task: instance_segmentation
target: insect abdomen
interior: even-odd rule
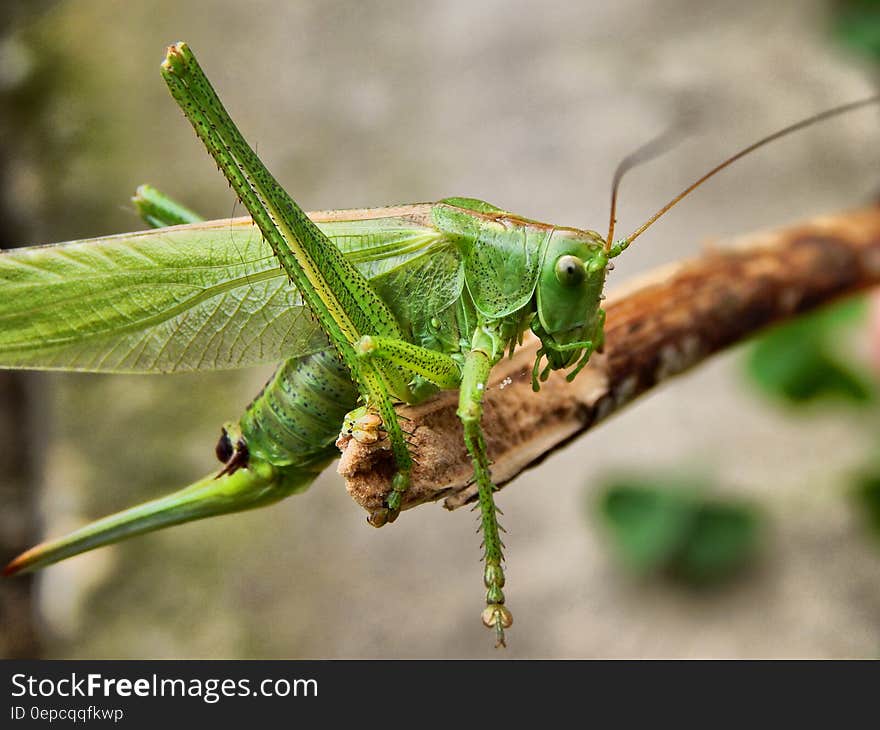
[[[339,360],[334,350],[328,349],[310,355],[289,359],[282,363],[262,391],[248,407],[240,422],[241,434],[246,442],[249,453],[277,466],[304,466],[326,455],[338,435],[344,416],[357,405],[358,392],[351,380],[348,368]]]

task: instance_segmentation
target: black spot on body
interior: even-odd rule
[[[220,462],[225,464],[233,457],[234,450],[232,442],[225,428],[224,427],[215,448],[215,454]]]

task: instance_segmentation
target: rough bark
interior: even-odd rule
[[[499,362],[485,400],[484,426],[496,483],[502,485],[665,380],[696,365],[713,354],[741,342],[766,327],[880,282],[880,206],[866,209],[822,217],[778,231],[748,235],[729,246],[714,248],[693,259],[657,270],[612,295],[607,304],[606,347],[571,384],[562,372],[553,373],[537,395],[531,389],[531,371],[538,343],[530,337],[512,359]],[[417,461],[404,508],[442,499],[451,510],[473,499],[476,488],[468,484],[472,470],[456,415],[457,392],[449,391],[419,406],[401,406],[398,413],[408,420]],[[338,468],[353,498],[368,510],[378,507],[387,491],[393,467],[386,445],[339,441],[343,455]]]

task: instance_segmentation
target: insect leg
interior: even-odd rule
[[[489,355],[483,351],[474,349],[467,354],[462,376],[458,414],[463,426],[465,443],[473,462],[474,476],[478,491],[484,552],[484,583],[487,589],[486,600],[487,605],[482,614],[483,623],[489,628],[494,628],[496,636],[496,647],[505,646],[504,630],[512,625],[512,615],[505,605],[505,598],[502,590],[505,580],[502,566],[503,558],[503,545],[500,538],[496,507],[493,494],[496,488],[491,479],[486,445],[480,423],[483,409],[482,402],[492,365]]]
[[[596,328],[592,340],[584,343],[584,352],[582,356],[574,369],[566,375],[567,382],[572,382],[579,373],[586,365],[593,353],[598,351],[601,352],[604,345],[604,327],[606,319],[606,314],[603,309],[599,309],[598,312]]]
[[[363,358],[380,358],[422,377],[441,388],[458,388],[462,377],[461,367],[455,359],[444,353],[418,346],[403,340],[379,336],[364,336],[356,345],[357,354]]]
[[[380,527],[395,520],[399,514],[403,495],[409,487],[412,462],[408,444],[394,408],[395,401],[382,377],[382,373],[376,369],[364,368],[359,375],[359,385],[368,392],[367,408],[375,408],[382,420],[382,426],[388,437],[397,470],[392,479],[391,491],[386,498],[386,506],[375,510],[368,517],[368,523],[375,527]]]
[[[409,394],[408,379],[400,369],[384,361],[362,360],[355,351],[354,345],[364,334],[375,334],[403,340],[403,333],[390,309],[369,282],[309,218],[273,177],[236,127],[186,44],[180,43],[168,49],[162,72],[171,93],[274,251],[284,269],[347,366],[368,406],[374,407],[383,419],[398,469],[387,505],[370,523],[378,525],[396,518],[403,495],[409,484],[411,461],[404,435],[394,415],[394,401],[406,399]]]
[[[313,464],[303,468],[289,467],[281,470],[264,461],[253,461],[245,468],[220,476],[210,475],[174,493],[133,507],[91,523],[63,537],[39,544],[16,558],[3,569],[3,575],[29,572],[78,554],[131,537],[189,521],[265,506],[307,489],[325,465],[336,457],[331,445],[326,449],[321,460],[316,459]]]
[[[156,228],[199,222],[205,220],[198,214],[169,197],[152,186],[144,184],[139,186],[131,200],[139,215],[149,226]]]
[[[456,388],[461,384],[462,370],[457,361],[447,354],[427,349],[399,339],[377,336],[365,336],[355,345],[358,356],[366,360],[375,358],[382,359],[407,371],[420,375],[441,388]],[[388,508],[374,511],[369,518],[370,525],[379,526],[388,521],[393,521],[397,516],[407,484],[400,482],[400,458],[395,454],[399,471],[392,480],[392,491],[387,500]],[[382,419],[386,430],[392,437],[392,432],[387,425],[390,418],[395,428],[401,431],[395,412],[392,407],[390,414],[382,413]],[[392,438],[392,450],[396,443]],[[407,451],[406,458],[411,458]]]

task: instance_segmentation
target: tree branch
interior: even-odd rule
[[[663,381],[694,366],[715,353],[743,341],[765,327],[880,282],[880,206],[821,218],[778,231],[748,235],[725,248],[708,250],[699,257],[656,270],[613,295],[607,304],[606,347],[571,384],[561,372],[554,372],[536,395],[531,388],[531,370],[539,343],[531,336],[512,358],[497,364],[485,400],[484,426],[495,482],[502,486],[524,470],[541,462],[548,454],[589,429]],[[455,509],[473,498],[477,489],[469,484],[471,466],[456,413],[458,391],[448,391],[419,406],[400,406],[398,412],[408,420],[416,463],[404,508],[444,498],[446,508]],[[388,489],[394,464],[384,443],[368,445],[340,438],[342,457],[338,468],[352,497],[368,510],[379,507]]]

